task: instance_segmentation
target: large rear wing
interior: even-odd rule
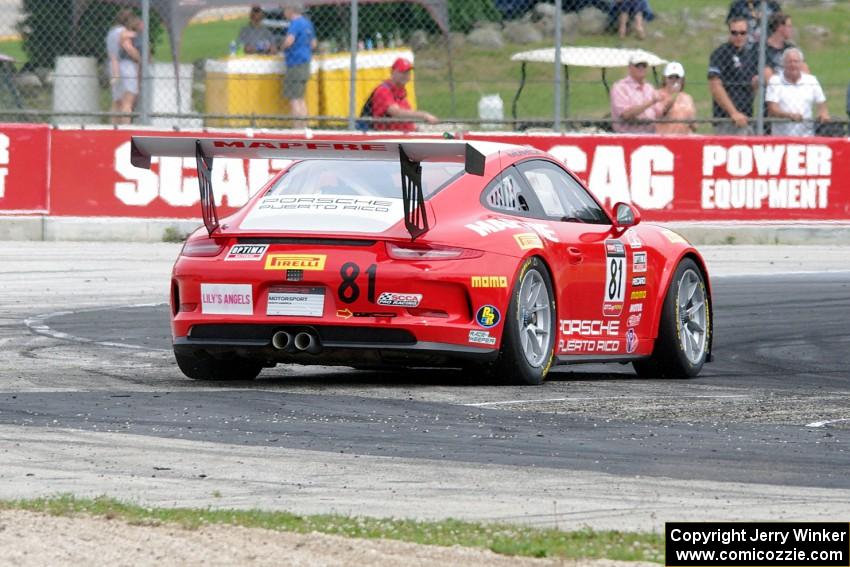
[[[402,184],[401,190],[404,208],[405,225],[413,240],[429,230],[421,179],[421,162],[428,161],[463,163],[466,173],[483,176],[486,156],[472,144],[464,142],[436,140],[347,142],[343,141],[211,138],[133,136],[131,146],[131,164],[141,168],[151,168],[151,156],[180,157],[195,157],[197,162],[202,214],[205,225],[210,235],[218,228],[219,222],[212,190],[210,174],[215,157],[250,159],[306,159],[395,160],[400,161]]]

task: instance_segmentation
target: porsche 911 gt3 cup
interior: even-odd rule
[[[693,377],[711,357],[712,315],[708,274],[702,257],[683,237],[667,229],[640,223],[640,213],[628,203],[618,203],[608,211],[576,178],[549,154],[530,148],[482,142],[404,140],[339,141],[165,137],[133,137],[132,164],[150,168],[151,156],[196,157],[204,225],[188,238],[174,267],[171,288],[173,346],[178,366],[190,379],[254,379],[263,368],[285,363],[361,366],[461,366],[523,384],[540,384],[554,364],[586,362],[631,362],[640,376]],[[215,157],[291,159],[293,163],[274,177],[235,214],[219,220],[210,175]]]

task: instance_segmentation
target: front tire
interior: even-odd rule
[[[221,381],[230,380],[247,381],[255,379],[263,368],[263,363],[243,358],[217,359],[207,356],[199,356],[195,354],[188,354],[175,351],[175,359],[182,373],[187,377],[194,380],[209,381]]]
[[[710,349],[712,312],[710,300],[702,273],[694,261],[686,257],[678,265],[666,294],[661,317],[658,336],[653,353],[649,359],[634,362],[633,366],[640,377],[674,378],[688,378],[697,376],[705,363]]]
[[[538,385],[543,382],[551,367],[554,359],[554,348],[557,323],[556,318],[555,299],[549,271],[539,258],[533,257],[524,262],[514,286],[506,318],[499,358],[495,364],[495,374],[504,381],[522,385]]]

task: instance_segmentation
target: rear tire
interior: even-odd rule
[[[639,376],[649,378],[690,378],[698,375],[707,358],[710,346],[712,313],[710,300],[701,270],[693,260],[685,258],[678,265],[666,294],[662,311],[658,336],[651,358],[633,362],[633,367]]]
[[[175,352],[175,358],[179,368],[185,376],[193,380],[212,381],[219,381],[232,380],[247,381],[255,379],[263,369],[263,363],[245,358],[215,359],[211,357],[201,357],[194,354],[187,354]]]
[[[501,347],[499,357],[494,366],[494,374],[503,381],[521,385],[539,385],[544,381],[554,361],[554,349],[557,324],[554,294],[549,271],[539,258],[533,257],[525,261],[515,282],[505,320]]]

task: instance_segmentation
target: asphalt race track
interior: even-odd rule
[[[547,471],[556,478],[641,480],[663,493],[663,483],[701,482],[705,493],[722,486],[737,487],[724,493],[728,506],[748,505],[742,484],[775,494],[799,492],[801,502],[823,488],[805,513],[788,503],[784,517],[830,515],[830,510],[818,504],[828,499],[847,511],[850,483],[850,272],[771,274],[716,277],[713,281],[715,316],[715,359],[696,380],[638,380],[628,365],[559,366],[540,388],[492,385],[458,371],[424,369],[401,373],[289,365],[265,370],[254,383],[198,383],[183,378],[171,359],[167,305],[158,304],[31,311],[25,321],[6,324],[27,339],[0,339],[0,344],[14,345],[21,360],[43,367],[53,379],[49,388],[43,379],[0,389],[0,446],[16,437],[8,432],[77,432],[110,436],[118,446],[140,439],[166,447],[190,443],[232,451],[293,451],[303,459],[331,463],[343,456],[386,463],[420,463],[445,469]],[[21,490],[42,494],[68,487],[59,481]],[[504,507],[476,510],[474,517],[505,518]],[[0,482],[24,472],[0,467]],[[236,506],[254,505],[248,488]],[[412,515],[438,518],[440,511],[424,510]],[[312,504],[308,511],[340,509]],[[576,516],[595,526],[591,513]],[[385,516],[399,513],[390,505]],[[768,519],[783,517],[772,510]]]

